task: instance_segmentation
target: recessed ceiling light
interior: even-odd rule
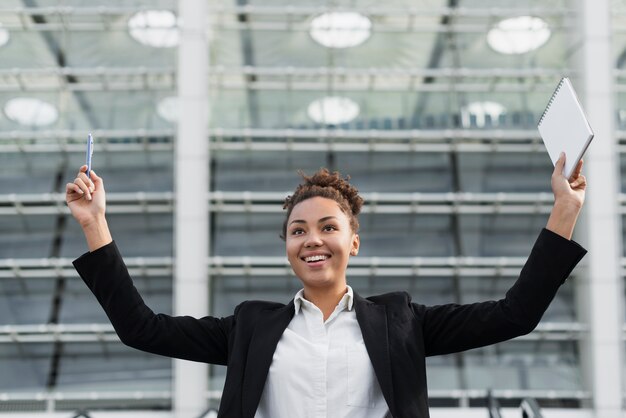
[[[10,36],[9,31],[3,27],[3,26],[0,22],[0,47],[1,47],[7,44],[9,40]]]
[[[177,46],[179,42],[179,32],[176,15],[172,12],[167,10],[151,10],[147,11],[142,11],[135,14],[129,19],[128,24],[130,35],[139,42],[148,46],[160,48],[168,48]]]
[[[357,46],[363,43],[370,37],[372,24],[369,18],[361,14],[353,12],[329,12],[320,15],[314,18],[311,23],[310,30],[310,34],[313,39],[320,44],[326,47],[333,48],[345,48]]]
[[[317,123],[329,125],[335,125],[349,122],[355,119],[358,115],[360,111],[359,105],[351,99],[343,97],[331,96],[313,101],[308,107],[307,111],[310,118]]]
[[[502,20],[491,29],[487,35],[487,43],[496,51],[505,54],[522,54],[537,49],[546,43],[552,34],[546,21],[538,17],[526,16],[520,16]]]
[[[57,108],[46,102],[36,98],[24,98],[9,99],[4,106],[4,112],[9,119],[21,125],[28,126],[44,126],[49,125],[57,121],[59,116]]]
[[[506,113],[506,108],[498,102],[484,101],[486,102],[474,102],[469,104],[461,110],[461,119],[463,127],[473,127],[471,126],[482,128],[486,126],[486,120],[488,115],[492,126],[498,126],[500,116]],[[475,123],[472,123],[471,117],[475,117]]]
[[[179,119],[179,104],[178,97],[174,96],[170,96],[160,100],[157,105],[157,113],[160,117],[169,122],[173,123],[177,123]]]

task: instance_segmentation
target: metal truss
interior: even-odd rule
[[[257,67],[227,68],[218,66],[211,69],[210,80],[212,86],[217,89],[239,89],[297,91],[344,91],[427,92],[448,94],[452,91],[470,93],[521,93],[536,92],[550,94],[554,89],[555,80],[563,73],[555,70],[541,68],[524,70],[515,70],[500,68],[489,69],[449,68],[426,69],[408,68],[404,69],[323,67],[317,68],[276,67],[267,68]],[[437,78],[437,83],[423,83],[424,78]]]
[[[43,130],[38,132],[27,131],[0,131],[0,152],[11,153],[52,153],[57,152],[64,153],[77,152],[84,153],[86,132],[69,130]],[[96,145],[99,152],[125,152],[172,151],[175,129],[160,129],[156,130],[138,129],[124,129],[122,130],[93,130],[92,134],[97,141]]]
[[[563,71],[544,68],[524,69],[520,70],[503,68],[483,69],[457,68],[417,69],[319,67],[313,68],[279,67],[241,67],[235,68],[216,66],[209,69],[209,86],[215,90],[241,89],[294,91],[324,91],[330,88],[334,91],[432,92],[449,94],[453,86],[454,92],[481,93],[522,93],[535,92],[552,93],[556,79],[561,75]],[[0,69],[0,92],[91,91],[99,92],[114,91],[171,91],[173,95],[176,90],[176,73],[174,68],[118,67],[101,67],[89,68],[53,67],[49,68],[22,68]],[[437,78],[437,83],[423,83],[423,78]],[[67,83],[68,76],[72,78],[73,83]]]
[[[361,213],[380,214],[543,214],[549,213],[553,204],[553,196],[549,193],[474,193],[464,192],[450,193],[362,193],[366,203]],[[215,191],[207,193],[211,212],[220,213],[283,213],[282,204],[289,192],[227,192]],[[108,193],[107,198],[107,212],[111,214],[168,213],[173,211],[174,196],[173,192],[134,192],[132,193]],[[65,204],[63,193],[44,193],[42,194],[20,194],[0,195],[0,215],[29,215],[70,214]]]
[[[0,403],[10,408],[11,404],[19,405],[21,412],[26,404],[30,404],[33,411],[43,411],[52,412],[56,410],[63,411],[69,411],[87,407],[89,409],[93,408],[97,409],[102,407],[117,409],[122,405],[126,408],[132,408],[134,412],[121,412],[120,416],[128,417],[133,416],[148,416],[140,412],[135,414],[139,408],[152,409],[156,404],[166,409],[171,404],[172,398],[170,391],[109,391],[98,390],[94,391],[75,392],[63,391],[29,392],[22,393],[16,392],[0,392]],[[150,416],[161,417],[162,412],[151,410]]]
[[[516,277],[525,262],[524,257],[366,257],[358,257],[351,260],[349,271],[350,276],[389,276],[434,277],[466,276],[471,277]],[[293,273],[287,259],[283,257],[228,257],[215,256],[206,258],[212,276],[268,276],[280,278],[292,277]],[[76,277],[76,273],[69,258],[43,258],[39,259],[0,259],[0,277],[5,279],[16,278],[24,279],[39,278]],[[129,257],[124,260],[132,276],[145,277],[167,277],[172,275],[172,257]]]
[[[357,11],[379,20],[375,29],[377,33],[388,32],[413,33],[426,32],[449,32],[451,27],[458,32],[478,32],[483,33],[492,25],[494,20],[528,14],[556,18],[563,18],[575,15],[575,9],[565,8],[528,7],[524,8],[473,8],[453,7],[421,8],[363,7],[355,9],[324,6],[303,7],[295,3],[279,7],[250,5],[236,6],[210,5],[209,12],[212,27],[216,29],[240,30],[244,29],[282,31],[305,31],[309,30],[307,18],[321,13],[337,11]],[[83,7],[54,6],[50,7],[30,7],[0,8],[0,18],[7,29],[14,31],[96,31],[127,30],[126,22],[118,17],[128,15],[147,9],[136,7]],[[460,24],[439,24],[440,17],[459,18],[484,18],[484,23]],[[569,26],[564,23],[554,23],[551,27],[555,30],[566,30]],[[238,16],[246,16],[245,22],[239,22]],[[42,21],[32,18],[36,16],[45,16]]]
[[[243,30],[248,29],[258,31],[309,31],[308,18],[325,12],[344,11],[355,11],[366,15],[377,20],[376,33],[423,33],[444,32],[448,33],[452,30],[458,33],[485,33],[493,24],[494,20],[534,13],[540,16],[549,16],[555,18],[562,18],[575,15],[575,9],[557,8],[553,9],[539,8],[516,9],[512,8],[476,8],[450,7],[426,8],[411,7],[407,8],[371,7],[350,8],[321,6],[305,7],[289,5],[278,7],[250,5],[223,7],[218,6],[210,9],[212,17],[211,24],[217,30]],[[484,18],[484,23],[458,23],[453,18],[463,18],[464,16],[474,21],[478,18]],[[553,30],[566,31],[571,25],[555,22],[552,26]],[[441,24],[439,19],[447,16],[452,23]],[[241,22],[235,17],[246,15],[246,22]]]
[[[173,68],[165,68],[161,67],[155,68],[137,67],[129,68],[107,67],[83,68],[53,67],[40,69],[26,68],[0,69],[0,92],[11,92],[15,91],[26,92],[67,91],[146,91],[155,91],[159,90],[172,91],[175,95],[176,85],[176,74]],[[75,81],[71,83],[66,82],[69,76]]]
[[[114,407],[116,402],[121,402],[128,407],[135,405],[145,405],[149,402],[161,404],[165,402],[171,402],[172,396],[170,391],[138,391],[110,391],[69,392],[63,391],[26,393],[0,393],[0,402],[10,403],[15,402],[27,402],[40,403],[46,406],[47,411],[51,412],[63,404],[80,403],[86,401],[93,405],[99,401],[103,403],[112,402]],[[493,396],[500,399],[521,399],[531,397],[537,399],[558,399],[587,400],[591,399],[591,393],[587,391],[537,390],[492,390]],[[430,399],[454,399],[468,403],[471,399],[481,400],[486,398],[488,390],[449,389],[451,390],[429,390],[428,395]],[[222,391],[209,391],[205,394],[207,399],[219,401],[222,395]],[[156,416],[160,416],[158,411],[150,411]],[[125,416],[132,416],[132,411],[131,413]]]
[[[371,129],[354,130],[340,129],[236,129],[214,128],[209,130],[210,148],[214,151],[285,151],[322,152],[326,151],[341,152],[501,152],[546,152],[537,130],[489,129],[440,129],[385,130]],[[25,153],[48,152],[84,152],[85,131],[52,130],[36,132],[16,131],[0,132],[0,151]],[[173,151],[174,129],[130,129],[126,130],[96,130],[92,132],[97,141],[98,152],[124,152]]]
[[[114,342],[120,341],[111,324],[47,324],[25,325],[6,325],[0,326],[0,343],[9,344],[15,343],[24,344],[61,342],[66,343],[91,343]],[[517,338],[516,340],[531,341],[567,341],[580,339],[582,335],[588,332],[588,328],[584,324],[576,323],[545,322],[539,324],[534,331],[529,334]]]
[[[352,130],[344,129],[296,129],[218,128],[208,130],[211,151],[310,152],[369,152],[440,153],[456,152],[463,153],[491,153],[496,152],[519,153],[545,153],[545,148],[536,129],[403,129],[391,130],[369,129]],[[85,131],[43,130],[38,132],[26,131],[0,131],[0,153],[84,153]],[[174,129],[127,129],[123,130],[95,130],[91,132],[97,140],[98,152],[117,153],[159,151],[173,151]],[[619,153],[626,153],[626,130],[615,131],[614,137],[620,142]]]

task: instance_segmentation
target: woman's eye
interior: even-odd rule
[[[326,231],[333,231],[337,229],[334,225],[327,225],[325,226],[324,226],[323,230]]]
[[[292,230],[291,234],[294,235],[299,235],[303,233],[304,231],[301,229],[296,229]]]

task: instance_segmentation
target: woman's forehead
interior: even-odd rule
[[[312,197],[296,204],[293,208],[290,216],[290,220],[298,219],[307,220],[314,220],[316,221],[325,217],[333,217],[347,219],[345,214],[337,202],[332,199],[316,196],[317,197]]]

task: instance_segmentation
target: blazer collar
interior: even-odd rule
[[[365,345],[376,375],[378,381],[392,416],[397,416],[394,400],[393,382],[391,372],[391,362],[389,346],[389,340],[386,309],[385,305],[378,305],[354,293],[354,300],[357,320],[359,324]]]
[[[267,309],[260,314],[249,344],[245,370],[242,386],[242,402],[243,416],[252,418],[254,416],[260,400],[277,344],[294,315],[294,304],[293,300],[288,304],[277,309]]]

